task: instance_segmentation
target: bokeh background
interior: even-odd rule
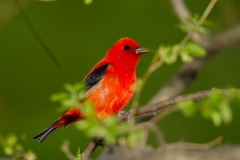
[[[63,85],[68,82],[73,83],[81,81],[91,68],[103,57],[106,52],[119,38],[127,36],[133,38],[142,46],[150,49],[154,52],[143,56],[138,66],[137,74],[140,78],[148,66],[155,51],[160,44],[168,45],[178,43],[186,36],[176,26],[179,22],[174,13],[169,1],[157,0],[121,0],[116,1],[110,0],[93,0],[93,4],[85,5],[82,0],[61,0],[50,2],[20,0],[25,12],[34,27],[60,63],[62,67],[57,67],[49,57],[29,29],[21,13],[11,15],[12,11],[18,11],[14,2],[10,0],[0,0],[0,133],[4,136],[10,133],[25,134],[27,138],[24,142],[26,149],[31,149],[38,155],[38,159],[66,159],[64,154],[60,151],[59,147],[66,138],[70,141],[70,149],[76,154],[78,146],[83,150],[89,141],[86,137],[72,126],[60,130],[41,144],[30,139],[62,114],[55,110],[60,105],[49,100],[50,95],[63,90]],[[211,121],[205,120],[198,115],[192,118],[186,118],[180,113],[175,113],[165,118],[159,122],[159,126],[167,142],[185,141],[202,143],[210,141],[222,135],[224,139],[223,143],[240,144],[239,134],[240,108],[238,103],[233,104],[234,117],[233,122],[228,126],[215,127]],[[187,93],[215,88],[240,87],[240,45],[226,50],[209,60],[198,76],[194,84],[183,93]],[[209,31],[209,35],[215,35],[238,23],[240,19],[240,1],[234,0],[219,0],[208,17],[217,26]],[[140,104],[144,105],[171,76],[177,71],[181,64],[180,60],[176,64],[168,66],[164,65],[152,75],[144,89]],[[199,1],[185,0],[192,13],[202,14],[210,1],[206,0]],[[150,138],[149,143],[156,147],[155,138]],[[101,150],[100,146],[95,153],[95,157]],[[0,157],[4,154],[0,149]]]

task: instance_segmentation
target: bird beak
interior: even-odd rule
[[[135,50],[135,53],[138,54],[148,53],[150,51],[146,48],[139,48]]]

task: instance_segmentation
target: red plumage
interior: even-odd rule
[[[138,44],[133,40],[129,38],[122,38],[115,43],[108,51],[103,59],[94,66],[91,70],[86,76],[83,81],[87,85],[86,90],[86,95],[85,99],[92,102],[95,107],[96,116],[100,119],[102,119],[108,116],[115,114],[119,111],[124,108],[126,104],[130,101],[134,93],[134,86],[136,82],[136,67],[142,53],[148,52],[148,50],[144,48],[140,48]],[[43,131],[34,137],[33,139],[37,139],[41,142],[57,129],[62,126],[66,126],[76,121],[84,118],[84,115],[82,115],[77,107],[73,107],[63,114],[58,120],[53,123]]]

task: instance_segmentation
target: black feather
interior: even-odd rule
[[[107,68],[109,64],[105,64],[103,65],[102,65],[97,68],[85,78],[84,82],[86,85],[86,90],[88,90],[94,86],[96,84],[101,81],[104,76],[106,69]]]
[[[49,126],[40,133],[32,138],[34,139],[32,140],[38,140],[40,142],[44,141],[48,136],[58,129],[59,128],[54,128],[54,124],[55,126],[58,122],[59,124],[59,120],[54,121],[50,126]]]

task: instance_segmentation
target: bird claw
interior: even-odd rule
[[[117,117],[119,117],[123,116],[127,117],[127,122],[131,121],[130,120],[130,113],[126,110],[121,110],[117,113]]]

